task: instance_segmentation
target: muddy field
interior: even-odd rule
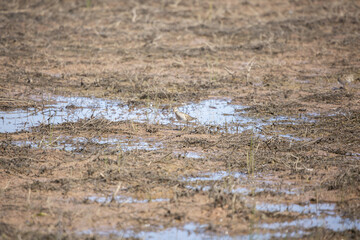
[[[360,238],[360,7],[359,1],[313,0],[230,0],[222,1],[206,0],[117,1],[71,0],[48,1],[40,0],[0,1],[0,239],[270,239],[274,238],[349,239]],[[197,119],[190,122],[178,121],[173,111],[174,106]]]

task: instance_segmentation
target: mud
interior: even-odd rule
[[[306,0],[286,1],[171,1],[45,1],[30,0],[26,1],[1,1],[0,9],[0,239],[250,239],[296,238],[317,239],[355,239],[360,237],[360,97],[360,4],[356,1],[310,1]],[[197,119],[190,122],[178,122],[173,112],[173,106]]]

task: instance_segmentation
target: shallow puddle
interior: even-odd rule
[[[92,117],[103,118],[112,121],[130,120],[140,122],[147,122],[153,124],[165,124],[185,125],[177,121],[172,110],[164,110],[158,106],[150,103],[148,107],[131,109],[120,101],[97,98],[79,97],[68,97],[58,96],[47,99],[54,102],[53,104],[45,105],[43,110],[32,108],[26,110],[20,109],[12,111],[0,111],[1,120],[0,123],[0,132],[6,132],[10,133],[22,130],[27,130],[31,127],[42,124],[60,124],[66,122],[75,122],[79,120]],[[192,103],[178,108],[180,110],[198,119],[191,124],[213,127],[222,132],[237,133],[247,130],[252,130],[257,131],[261,126],[278,121],[295,124],[298,120],[305,120],[281,116],[267,119],[261,119],[248,117],[243,114],[244,106],[231,104],[229,99],[209,99],[196,103]]]
[[[109,202],[124,203],[141,203],[158,202],[162,202],[169,201],[169,199],[161,198],[154,199],[150,199],[140,200],[135,198],[124,196],[119,195],[114,197],[110,196],[106,197],[92,196],[88,197],[84,200],[95,202],[102,204],[111,203]]]
[[[197,152],[191,151],[186,151],[182,152],[178,151],[176,151],[173,153],[177,156],[179,156],[185,158],[191,158],[198,159],[203,158],[202,154]]]
[[[281,213],[290,212],[298,214],[301,218],[290,221],[265,223],[261,222],[255,223],[249,230],[251,234],[245,235],[228,236],[227,234],[217,234],[206,231],[209,227],[208,225],[202,225],[194,223],[189,223],[181,227],[176,227],[165,229],[154,230],[137,232],[132,230],[100,229],[93,229],[80,232],[79,234],[86,235],[90,235],[97,234],[103,236],[119,236],[127,238],[154,239],[261,239],[284,238],[294,237],[299,238],[304,237],[310,233],[306,231],[315,228],[321,228],[337,232],[340,232],[353,229],[360,232],[360,220],[353,220],[339,216],[336,211],[336,204],[330,203],[306,204],[302,205],[298,204],[282,204],[260,203],[253,206],[247,206],[251,209],[255,208],[258,211],[276,213]],[[139,200],[128,197],[119,196],[114,199],[119,203],[146,203],[151,201],[155,202],[170,201],[167,199]],[[112,197],[89,197],[88,200],[100,203],[110,203]]]
[[[233,177],[236,181],[233,186],[231,190],[232,193],[237,193],[245,195],[251,195],[263,192],[271,192],[280,194],[297,195],[301,194],[302,190],[289,184],[280,184],[273,180],[271,180],[271,177],[264,178],[260,176],[250,176],[244,173],[238,172],[234,172],[218,171],[220,172],[204,173],[198,175],[200,176],[192,177],[186,177],[182,178],[182,181],[189,182],[188,189],[207,191],[211,189],[211,183],[213,182],[220,181],[227,177]]]
[[[231,189],[223,191],[226,192],[238,193],[242,195],[247,207],[254,210],[266,213],[285,213],[294,213],[302,217],[293,221],[266,223],[259,223],[253,227],[257,231],[271,231],[276,230],[277,233],[256,234],[251,236],[260,239],[267,238],[302,237],[307,234],[306,230],[317,227],[339,232],[353,229],[360,230],[360,219],[353,220],[346,218],[342,218],[336,210],[336,204],[330,203],[319,203],[315,204],[311,203],[297,204],[269,203],[265,202],[253,203],[255,200],[251,196],[256,193],[269,192],[293,195],[302,195],[302,189],[293,186],[293,184],[278,182],[270,176],[266,177],[260,176],[249,176],[245,173],[220,171],[213,173],[204,173],[194,177],[181,178],[190,184],[186,187],[189,189],[204,191],[210,191],[213,186],[211,183],[219,181],[220,185],[222,181],[229,177],[233,177],[236,181],[232,183]],[[286,233],[284,236],[282,232]],[[261,201],[267,201],[265,199]],[[244,236],[239,237],[240,239]]]
[[[336,204],[327,203],[309,204],[302,205],[296,204],[279,204],[265,203],[261,203],[255,205],[256,210],[260,211],[269,212],[294,212],[304,214],[314,214],[319,215],[323,213],[326,214],[331,215],[335,215],[335,212]]]
[[[293,221],[281,222],[261,224],[260,228],[284,231],[284,229],[290,228],[309,229],[318,227],[319,228],[323,228],[337,232],[342,232],[348,230],[355,229],[360,232],[360,220],[353,220],[346,218],[342,218],[339,216],[327,216],[325,217],[317,217],[302,219],[295,220]]]
[[[40,141],[36,142],[32,141],[12,141],[12,145],[13,144],[17,146],[22,147],[38,148],[57,149],[67,151],[75,151],[77,150],[77,146],[76,148],[73,143],[68,143],[64,140],[62,141],[56,140],[58,141]]]
[[[122,238],[127,238],[150,239],[166,240],[171,239],[218,239],[212,236],[205,233],[205,227],[208,225],[200,225],[193,223],[189,223],[180,228],[175,227],[166,229],[161,229],[158,231],[142,231],[138,232],[131,230],[86,230],[79,233],[80,234],[90,235],[97,234],[103,236],[116,236]],[[225,238],[220,238],[223,239]]]
[[[240,187],[235,188],[230,192],[235,193],[239,193],[245,195],[252,195],[264,192],[271,192],[277,194],[297,195],[301,194],[301,192],[299,189],[295,188],[287,187],[289,189],[284,189],[284,187],[279,187],[275,188],[274,186],[272,187],[256,187],[252,188]]]
[[[162,143],[158,142],[153,139],[135,138],[126,138],[122,136],[106,138],[93,138],[89,139],[82,137],[78,137],[72,138],[67,136],[65,137],[60,137],[56,139],[52,140],[34,141],[12,141],[12,143],[18,146],[29,146],[32,148],[38,148],[57,149],[67,151],[80,151],[85,148],[98,147],[97,144],[104,145],[108,145],[104,148],[126,151],[139,150],[145,150],[149,151],[156,150],[162,147]]]
[[[205,100],[198,103],[193,103],[179,108],[180,111],[188,114],[196,118],[199,123],[203,125],[215,125],[215,126],[219,125],[223,126],[227,124],[234,123],[247,123],[252,122],[252,119],[245,117],[239,117],[237,113],[246,107],[241,105],[234,105],[229,103],[232,101],[225,99],[208,99],[210,100]]]
[[[162,143],[155,140],[156,139],[135,138],[128,138],[130,139],[117,137],[114,137],[110,138],[101,138],[97,139],[97,138],[90,140],[98,144],[109,144],[117,147],[124,151],[141,150],[145,150],[149,151],[156,150],[160,148],[162,148]]]
[[[304,235],[304,232],[277,233],[253,233],[248,235],[230,236],[226,234],[213,234],[205,230],[210,227],[206,225],[202,225],[195,223],[188,223],[181,227],[176,227],[165,229],[160,229],[157,231],[145,231],[123,230],[94,230],[96,229],[82,231],[78,234],[85,235],[92,235],[97,234],[101,236],[107,237],[114,236],[122,238],[150,239],[165,240],[172,239],[197,240],[210,239],[219,240],[242,239],[246,240],[251,239],[269,239],[274,238],[299,237]]]
[[[231,176],[238,179],[239,178],[247,178],[247,174],[238,172],[233,172],[220,171],[216,172],[206,173],[198,174],[201,176],[191,177],[185,177],[181,180],[189,182],[200,181],[218,181],[224,178],[225,177]]]
[[[336,204],[330,203],[304,204],[305,205],[293,204],[281,204],[263,203],[259,203],[261,204],[256,204],[255,209],[259,211],[268,212],[274,212],[279,213],[290,212],[297,213],[303,215],[310,215],[310,217],[291,221],[259,224],[259,228],[278,230],[281,230],[292,227],[293,228],[298,228],[303,230],[317,227],[320,228],[325,228],[329,230],[341,232],[342,231],[353,229],[360,231],[360,219],[353,220],[346,218],[341,218],[336,211]]]
[[[267,136],[262,134],[258,134],[259,137],[263,139],[267,139],[282,138],[287,139],[294,142],[307,141],[311,141],[314,139],[308,138],[297,137],[290,134],[280,134],[276,135],[276,133],[272,136]]]
[[[128,106],[123,104],[121,101],[109,100],[98,98],[76,97],[68,97],[58,96],[48,99],[56,102],[54,104],[46,105],[42,111],[34,108],[30,108],[26,110],[19,109],[14,111],[0,111],[0,116],[2,116],[2,120],[0,126],[0,132],[14,132],[22,130],[26,130],[31,127],[36,126],[42,123],[47,124],[58,124],[66,122],[75,122],[81,119],[93,117],[104,118],[113,121],[127,120],[156,122],[158,109],[152,107],[148,108],[131,110]]]
[[[155,239],[254,239],[293,238],[298,238],[305,237],[310,233],[305,230],[309,230],[313,228],[322,228],[338,232],[354,229],[360,230],[360,221],[353,221],[349,219],[344,219],[338,216],[327,216],[323,218],[309,218],[286,222],[278,223],[280,222],[272,223],[259,223],[252,227],[251,234],[230,236],[226,234],[217,234],[206,231],[209,227],[208,225],[202,225],[194,223],[190,223],[186,224],[182,227],[176,227],[165,229],[146,231],[122,230],[110,229],[106,230],[94,229],[82,231],[78,234],[85,235],[93,235],[95,234],[108,237],[113,236],[124,238]]]

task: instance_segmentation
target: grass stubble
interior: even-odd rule
[[[179,131],[171,125],[155,124],[144,123],[129,121],[112,122],[102,118],[92,118],[55,125],[49,121],[28,131],[0,135],[1,147],[0,166],[0,200],[1,204],[0,231],[3,238],[83,238],[78,232],[101,226],[118,229],[153,230],[162,227],[180,227],[189,221],[208,225],[207,231],[214,234],[254,234],[262,232],[255,226],[260,222],[266,223],[288,221],[304,217],[287,212],[275,213],[256,211],[256,203],[266,201],[273,203],[312,203],[335,202],[340,216],[359,219],[359,190],[359,83],[358,40],[355,33],[359,32],[358,4],[354,1],[314,1],[274,2],[270,8],[265,1],[220,3],[197,1],[166,1],[146,3],[124,2],[121,8],[111,0],[100,3],[95,1],[75,1],[71,3],[41,4],[31,1],[22,6],[15,1],[0,4],[2,18],[6,23],[2,43],[0,102],[0,110],[29,109],[43,109],[46,103],[32,100],[45,92],[49,94],[91,96],[121,100],[130,107],[151,107],[155,112],[166,111],[171,115],[170,109],[176,104],[197,101],[211,97],[230,97],[233,102],[249,106],[243,114],[256,117],[288,116],[298,120],[276,122],[261,129],[264,139],[251,131],[231,133],[227,130],[239,127],[229,122],[225,127],[190,125]],[[155,150],[124,150],[123,141],[116,146],[96,143],[93,138],[109,138],[121,136],[131,142],[152,139],[163,145]],[[246,173],[247,179],[243,180],[228,176],[216,181],[198,181],[191,186],[211,187],[207,190],[192,189],[183,178],[221,171]],[[257,181],[266,175],[275,180],[280,190],[284,185],[299,186],[302,190],[301,195],[290,195],[275,191],[255,192]],[[311,229],[310,238],[355,237],[359,235],[358,231],[335,232],[324,228]],[[201,152],[203,158],[195,159],[173,154],[174,150]],[[148,202],[144,203],[116,202],[117,194]],[[354,80],[342,88],[337,79],[344,75],[352,75]],[[111,201],[104,203],[88,201],[89,196],[108,196]],[[251,190],[247,196],[232,191],[240,186]],[[17,146],[16,141],[40,142],[37,147],[29,145]],[[66,152],[64,144],[71,144],[75,149]],[[76,138],[88,139],[83,142],[71,141]],[[64,136],[69,138],[65,141],[60,141]],[[161,198],[169,201],[156,202]],[[283,135],[291,135],[295,140]]]

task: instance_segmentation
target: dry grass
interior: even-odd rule
[[[147,230],[160,227],[179,227],[189,222],[208,223],[208,233],[253,234],[258,222],[273,222],[290,221],[299,217],[294,214],[256,211],[252,203],[266,200],[272,203],[337,202],[338,211],[351,218],[358,218],[359,169],[358,165],[359,121],[359,4],[355,1],[281,1],[173,1],[66,1],[50,2],[13,0],[0,3],[0,93],[0,109],[4,111],[19,109],[44,109],[49,102],[45,100],[47,94],[90,96],[121,100],[125,106],[168,111],[172,106],[214,97],[229,97],[233,103],[249,106],[243,111],[234,114],[260,118],[286,117],[262,128],[260,132],[247,131],[233,133],[230,129],[242,128],[242,124],[229,123],[223,126],[190,124],[180,132],[175,126],[127,121],[111,121],[95,117],[56,125],[46,123],[26,131],[0,135],[0,213],[0,236],[6,238],[83,238],[76,233],[98,225],[123,229]],[[249,174],[246,180],[228,176],[218,180],[189,183],[182,178],[221,171]],[[89,196],[110,196],[121,195],[140,200],[150,200],[145,203],[98,203],[88,200]],[[357,230],[340,233],[323,228],[311,229],[310,238],[355,237],[359,235]],[[231,191],[240,186],[250,189],[263,187],[266,175],[278,184],[265,191],[252,192],[245,196]],[[126,150],[127,143],[156,142],[162,144],[153,150],[139,149]],[[280,190],[287,185],[303,189],[299,195],[286,194]],[[197,159],[180,155],[181,151],[194,151],[204,156]],[[94,138],[120,138],[116,144],[95,142]],[[352,81],[345,84],[338,83],[339,78],[352,75]],[[19,145],[19,141],[27,141],[38,145]],[[169,199],[163,202],[153,201],[160,198]],[[197,183],[206,190],[198,190]],[[74,149],[67,150],[68,144]]]

